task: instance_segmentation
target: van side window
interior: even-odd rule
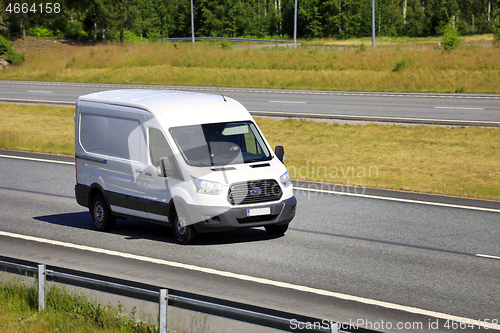
[[[126,159],[139,160],[141,156],[137,156],[137,147],[140,147],[141,133],[141,127],[139,121],[131,119],[112,117],[108,117],[107,147],[107,151],[109,156],[117,157]]]
[[[162,132],[155,128],[149,128],[149,149],[150,161],[155,167],[160,168],[161,162],[160,164],[160,159],[166,157],[172,157],[173,154]]]
[[[107,117],[99,115],[82,113],[81,115],[80,126],[82,130],[79,131],[80,137],[80,141],[82,146],[87,152],[101,154],[106,156],[106,137]]]
[[[139,161],[141,158],[140,146],[142,133],[140,122],[136,119],[115,117],[86,113],[81,113],[79,134],[81,144],[85,151],[98,154],[130,160]]]

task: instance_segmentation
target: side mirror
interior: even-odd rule
[[[275,149],[275,154],[279,160],[283,163],[285,162],[284,146],[276,146]]]
[[[173,156],[171,157],[165,157],[160,159],[161,169],[161,177],[172,177],[174,178],[183,180],[183,177],[177,164],[177,162]]]

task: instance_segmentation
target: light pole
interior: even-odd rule
[[[296,43],[297,27],[297,0],[295,0],[295,4],[294,17],[294,48],[296,48]]]
[[[375,0],[372,0],[372,47],[375,48]]]
[[[191,22],[192,36],[192,40],[193,46],[195,42],[194,27],[194,22],[193,5],[193,0],[191,0]]]

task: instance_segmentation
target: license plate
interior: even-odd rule
[[[271,214],[270,209],[270,207],[263,207],[265,208],[261,208],[247,209],[247,217],[254,216],[267,215]]]

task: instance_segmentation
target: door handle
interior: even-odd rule
[[[142,170],[138,169],[134,170],[137,172],[135,173],[142,174]]]
[[[147,175],[145,176],[151,177],[152,175],[152,173],[148,171],[149,172],[144,173]]]

